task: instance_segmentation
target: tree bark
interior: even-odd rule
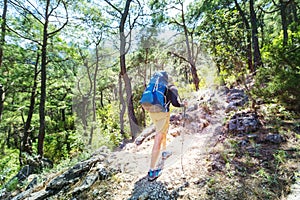
[[[262,65],[262,63],[260,51],[258,38],[257,21],[256,14],[254,8],[254,0],[251,0],[249,1],[250,13],[251,28],[252,32],[252,39],[254,62],[254,71],[256,71],[258,67]]]
[[[133,141],[136,137],[139,131],[139,129],[136,116],[135,116],[133,103],[132,98],[132,91],[131,82],[128,75],[126,67],[126,45],[125,28],[125,24],[129,11],[130,4],[132,0],[127,0],[126,3],[124,11],[122,14],[122,16],[119,27],[120,45],[120,68],[121,68],[120,72],[122,79],[123,77],[125,88],[126,94],[126,98],[128,117],[130,125],[131,134]]]
[[[6,23],[7,5],[7,0],[4,0],[3,5],[2,21],[1,26],[0,46],[0,68],[2,67],[3,55],[3,47],[5,43],[6,27]],[[0,82],[0,123],[2,120],[2,115],[4,102],[5,90],[4,90],[2,85]]]
[[[46,92],[46,82],[47,76],[46,76],[47,56],[47,49],[48,35],[49,11],[50,4],[50,0],[46,0],[45,20],[43,28],[43,37],[42,48],[41,53],[42,51],[41,58],[41,91],[40,104],[39,111],[40,123],[38,139],[38,153],[42,158],[44,153],[43,149],[45,134],[45,112]]]
[[[185,21],[185,19],[183,7],[183,3],[181,1],[181,10],[182,26],[184,30],[185,40],[187,48],[188,60],[190,65],[190,69],[192,74],[193,81],[195,88],[196,91],[200,90],[199,89],[199,78],[197,73],[196,64],[195,66],[194,56],[192,52],[192,50],[190,46],[189,35],[187,27]]]
[[[30,130],[32,118],[34,112],[35,102],[36,93],[37,85],[38,70],[39,58],[40,57],[39,52],[36,59],[35,68],[34,77],[32,89],[31,93],[30,104],[28,113],[24,129],[24,134],[21,147],[21,151],[24,152],[29,153],[27,154],[32,155],[32,145],[30,133],[31,132]]]
[[[255,70],[253,66],[252,57],[252,49],[251,34],[249,33],[250,27],[250,26],[245,14],[241,8],[237,0],[235,0],[235,4],[243,21],[243,23],[245,27],[246,31],[247,45],[247,60],[248,68],[253,74],[255,71]]]
[[[5,92],[2,85],[0,83],[0,123],[2,120],[2,113],[4,105],[4,98]]]
[[[121,72],[119,75],[119,89],[120,111],[119,119],[120,121],[120,131],[121,135],[124,135],[125,132],[124,127],[124,117],[126,109],[126,105],[125,101],[123,97],[123,92],[122,79]]]
[[[283,33],[283,47],[287,46],[288,40],[288,29],[287,14],[286,10],[287,8],[287,4],[288,2],[281,0],[280,3],[280,7],[281,21]]]
[[[93,113],[91,129],[89,141],[89,145],[92,145],[93,136],[96,122],[96,95],[97,81],[97,77],[99,66],[99,46],[100,42],[99,40],[96,44],[96,66],[93,77],[93,87],[92,104],[92,111]]]
[[[5,43],[6,27],[6,22],[7,6],[7,0],[4,0],[3,5],[2,21],[1,26],[1,30],[0,47],[0,67],[1,69],[3,58],[3,46]],[[1,118],[1,109],[0,111],[0,120]]]

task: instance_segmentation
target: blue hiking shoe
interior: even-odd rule
[[[148,175],[148,180],[151,181],[155,180],[157,178],[161,175],[162,171],[160,168],[159,169],[153,170],[149,170]]]

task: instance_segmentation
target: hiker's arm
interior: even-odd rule
[[[171,86],[169,89],[169,98],[173,106],[178,107],[183,107],[186,105],[180,101],[177,88],[175,86]]]

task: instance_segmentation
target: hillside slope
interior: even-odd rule
[[[162,175],[156,180],[152,182],[147,181],[147,173],[149,169],[151,149],[155,132],[153,126],[147,127],[133,143],[129,143],[121,150],[110,152],[107,148],[103,147],[95,152],[89,159],[78,163],[66,171],[49,174],[39,183],[29,184],[25,191],[18,191],[4,195],[5,191],[1,193],[2,199],[29,199],[33,200],[40,199],[112,199],[116,200],[123,199],[133,200],[138,199],[247,199],[247,195],[256,199],[264,199],[269,194],[262,194],[257,189],[249,188],[252,184],[263,184],[267,186],[264,180],[260,183],[251,177],[258,177],[256,170],[260,172],[258,161],[255,157],[248,157],[247,166],[241,162],[243,156],[238,154],[250,155],[253,149],[249,138],[255,137],[259,128],[259,121],[254,115],[243,112],[228,119],[230,111],[238,113],[238,108],[248,101],[247,96],[240,90],[223,88],[215,91],[205,90],[193,93],[189,101],[189,106],[185,116],[182,109],[174,109],[171,116],[171,123],[167,139],[167,149],[174,154],[165,161]],[[300,196],[295,185],[296,190],[285,199],[286,194],[278,194],[278,199],[294,200]],[[265,139],[259,139],[262,146],[270,135],[266,135]],[[239,149],[233,153],[229,148],[233,147]],[[264,145],[271,148],[263,151],[271,151],[272,145]],[[230,138],[233,133],[236,134],[234,140]],[[286,185],[285,192],[289,191],[289,185]],[[243,132],[254,132],[245,136]],[[254,183],[243,183],[252,179]],[[264,190],[269,192],[269,187]],[[268,154],[261,154],[267,157]],[[283,183],[290,183],[285,180]]]

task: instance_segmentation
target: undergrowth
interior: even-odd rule
[[[299,125],[294,114],[279,106],[269,105],[263,105],[258,112],[263,112],[261,116],[265,117],[260,119],[263,125],[259,130],[253,133],[247,133],[259,135],[257,139],[250,139],[250,142],[245,145],[241,145],[241,138],[235,134],[225,133],[227,138],[216,146],[211,157],[212,165],[216,163],[220,166],[212,169],[207,183],[205,199],[220,199],[224,200],[243,199],[261,199],[268,200],[281,199],[287,196],[290,191],[290,187],[294,183],[298,168],[300,151],[299,144],[299,132],[296,130]],[[270,134],[281,134],[285,139],[282,143],[276,144],[263,140],[264,136]]]

